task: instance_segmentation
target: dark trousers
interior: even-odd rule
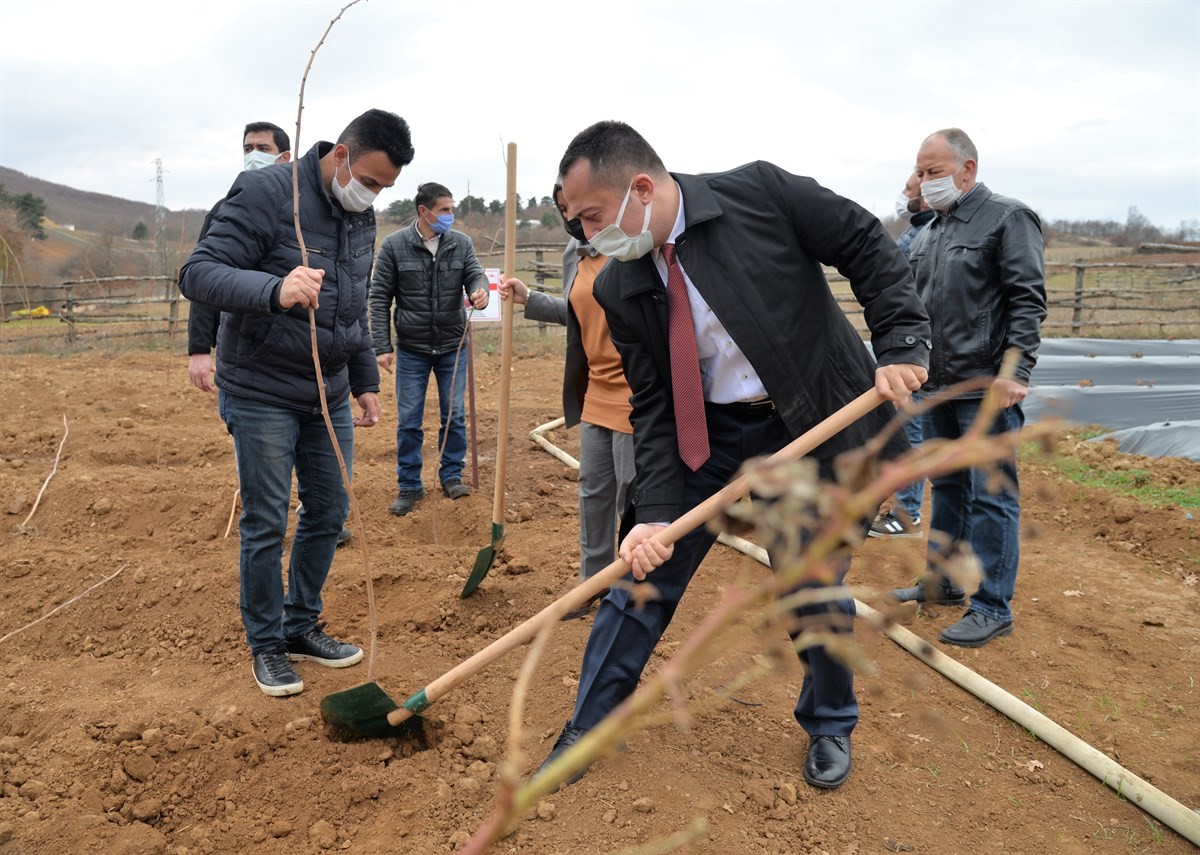
[[[669,623],[690,580],[716,539],[703,525],[676,542],[672,558],[647,577],[659,591],[659,598],[637,607],[627,590],[615,587],[601,603],[585,650],[572,725],[585,729],[591,728],[635,690],[646,662]],[[726,485],[746,459],[776,452],[792,439],[779,415],[773,413],[767,418],[740,419],[719,406],[706,406],[711,457],[701,468],[685,478],[683,501],[686,508],[693,507]],[[794,713],[801,726],[811,735],[849,736],[859,717],[852,672],[821,648],[810,648],[798,654],[807,671]],[[801,607],[793,611],[802,624],[833,624],[836,631],[853,632],[854,599],[843,600]],[[839,584],[849,568],[848,558],[838,573]]]

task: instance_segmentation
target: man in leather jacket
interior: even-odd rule
[[[1040,347],[1040,325],[1046,314],[1042,233],[1037,215],[1020,201],[998,195],[977,180],[978,154],[966,133],[953,127],[930,135],[921,145],[915,162],[924,200],[939,213],[910,251],[917,287],[933,324],[933,348],[929,376],[921,394],[939,392],[960,381],[979,380],[984,387],[938,405],[922,420],[926,438],[959,438],[974,420],[988,386],[996,388],[1003,409],[988,430],[994,434],[1020,430],[1025,420],[1021,408]],[[929,574],[916,586],[891,592],[897,600],[962,605],[967,597],[936,569],[965,542],[980,561],[984,581],[971,596],[968,612],[939,636],[944,643],[976,648],[1013,631],[1011,604],[1018,570],[1020,505],[1015,453],[997,466],[1003,482],[995,486],[986,471],[966,470],[931,478],[933,499],[928,552]],[[1019,354],[1014,377],[997,378],[1005,354],[1012,349]]]

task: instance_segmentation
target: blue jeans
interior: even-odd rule
[[[271,650],[313,628],[322,609],[321,591],[334,557],[337,539],[349,509],[349,498],[343,485],[336,456],[321,413],[303,412],[220,391],[219,410],[234,441],[243,510],[240,521],[240,606],[248,644],[254,654]],[[349,399],[329,411],[348,471],[353,459],[353,425]],[[286,597],[283,588],[281,564],[294,470],[301,507],[292,544]]]
[[[429,375],[433,373],[437,381],[440,415],[438,447],[443,449],[438,472],[439,483],[461,479],[467,444],[464,404],[466,373],[465,361],[458,358],[463,351],[452,351],[438,355],[417,353],[397,348],[395,365],[398,414],[397,441],[397,473],[399,489],[416,491],[422,488],[422,447],[424,439],[423,422]]]
[[[659,592],[657,598],[638,604],[627,586],[614,586],[600,605],[585,650],[572,725],[589,730],[636,689],[642,670],[670,621],[690,581],[717,537],[703,524],[675,543],[673,556],[647,578]],[[779,450],[792,439],[778,414],[757,421],[743,421],[710,404],[705,407],[711,456],[696,472],[685,472],[683,506],[690,509],[725,486],[745,460]],[[856,725],[859,710],[853,687],[853,673],[823,647],[812,647],[797,653],[806,670],[793,716],[810,735],[848,736]],[[794,610],[797,627],[829,623],[834,632],[853,633],[854,599],[844,599],[826,603],[804,605]],[[841,583],[850,565],[848,556],[838,568],[837,583]],[[624,581],[633,583],[631,574]]]
[[[1015,452],[998,464],[998,470],[1007,482],[995,492],[988,491],[989,473],[981,469],[961,470],[932,478],[932,514],[928,553],[929,566],[936,572],[937,562],[946,549],[959,542],[968,543],[980,562],[983,575],[982,586],[972,595],[969,609],[996,620],[1012,620],[1010,602],[1013,596],[1019,561],[1020,502]],[[924,424],[926,438],[957,439],[968,430],[980,408],[980,399],[949,400],[926,413]],[[999,413],[989,431],[993,435],[1020,430],[1024,423],[1023,411],[1019,403]]]
[[[922,516],[921,511],[924,493],[925,479],[920,478],[900,489],[895,496],[896,503],[907,515],[913,521],[918,521]],[[916,416],[906,421],[904,425],[905,435],[909,443],[914,449],[920,446],[923,439],[922,416]],[[919,402],[919,395],[913,394],[913,404]]]

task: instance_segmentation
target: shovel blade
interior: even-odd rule
[[[388,714],[399,708],[390,696],[375,682],[368,682],[326,696],[321,700],[320,708],[325,719],[330,725],[355,735],[370,737],[403,736],[425,728],[420,716],[414,716],[398,725],[391,725],[388,720]]]
[[[503,543],[504,537],[504,530],[502,525],[492,523],[492,543],[479,551],[474,566],[459,598],[465,598],[473,594],[490,570],[494,563],[496,555]]]

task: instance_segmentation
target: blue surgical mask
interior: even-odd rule
[[[455,217],[453,213],[439,215],[434,222],[426,222],[433,232],[440,235],[448,232],[452,227],[455,221]]]
[[[273,155],[267,152],[257,150],[253,150],[245,154],[244,159],[244,171],[251,171],[275,164],[278,160],[279,155]]]
[[[590,240],[590,244],[599,254],[622,261],[629,261],[641,258],[653,249],[654,240],[649,227],[652,203],[646,206],[642,230],[638,235],[631,237],[625,234],[619,226],[631,197],[632,184],[626,193],[614,223],[597,232]]]

